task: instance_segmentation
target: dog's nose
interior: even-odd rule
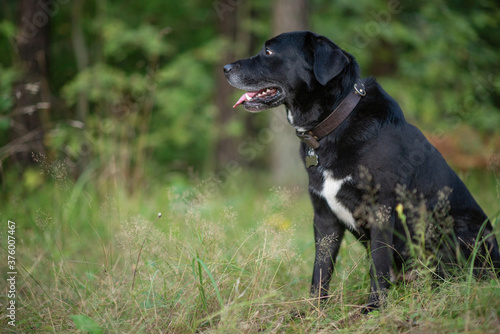
[[[230,72],[232,70],[233,66],[232,64],[227,64],[229,65],[225,65],[223,69],[224,69],[224,73],[226,74]]]
[[[232,63],[224,66],[224,72],[226,75],[230,73],[229,72],[237,70],[239,67],[239,65],[237,61],[236,63]]]

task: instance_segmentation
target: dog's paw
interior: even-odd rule
[[[362,306],[360,312],[365,315],[370,313],[380,308],[380,301],[370,301],[370,302]]]

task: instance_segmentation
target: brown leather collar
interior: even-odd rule
[[[304,132],[296,131],[297,136],[312,149],[316,149],[320,146],[318,141],[320,140],[335,130],[348,116],[356,106],[361,98],[367,94],[364,86],[359,80],[354,86],[352,91],[346,96],[333,112],[319,124],[312,129]]]

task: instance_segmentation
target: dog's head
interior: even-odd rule
[[[328,99],[328,103],[332,104],[332,94],[339,96],[344,85],[343,78],[350,75],[340,75],[354,60],[351,55],[343,51],[335,44],[327,38],[307,31],[285,33],[267,41],[260,52],[251,58],[240,60],[224,66],[224,72],[230,84],[239,89],[248,91],[235,103],[234,107],[242,104],[245,109],[252,112],[257,112],[284,104],[290,109],[309,109],[313,108],[312,104]],[[358,70],[356,65],[354,71]]]

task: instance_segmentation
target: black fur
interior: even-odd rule
[[[316,243],[316,255],[311,290],[312,295],[326,297],[335,260],[346,228],[366,244],[372,259],[370,308],[378,307],[381,293],[390,286],[390,273],[405,268],[410,258],[405,228],[396,211],[397,204],[404,204],[410,234],[414,236],[421,212],[411,211],[409,207],[424,202],[427,210],[433,214],[436,231],[446,232],[428,249],[435,252],[441,260],[438,275],[447,271],[445,264],[458,264],[464,260],[470,260],[473,246],[479,245],[475,263],[476,268],[494,267],[498,275],[500,264],[498,245],[490,222],[461,180],[419,130],[406,122],[402,111],[394,99],[386,93],[373,78],[363,80],[367,93],[344,122],[320,142],[320,147],[315,151],[319,158],[319,166],[308,167],[310,195],[314,211],[314,232]],[[342,50],[327,38],[310,32],[292,32],[280,35],[266,42],[261,52],[255,56],[225,66],[224,71],[230,83],[237,88],[252,91],[259,91],[264,88],[277,88],[276,95],[244,102],[242,106],[251,111],[258,111],[284,104],[295,127],[310,130],[329,115],[352,89],[359,76],[359,68],[353,56]],[[334,213],[322,192],[327,174],[336,180],[346,179],[334,198],[354,216],[357,228],[352,228]],[[452,218],[449,232],[442,226],[435,208],[441,204]],[[301,143],[300,153],[304,162],[308,149],[307,144]],[[379,223],[373,217],[385,210],[387,214]],[[446,202],[446,189],[451,190]],[[404,199],[406,192],[413,200]],[[482,269],[475,269],[478,275]]]

